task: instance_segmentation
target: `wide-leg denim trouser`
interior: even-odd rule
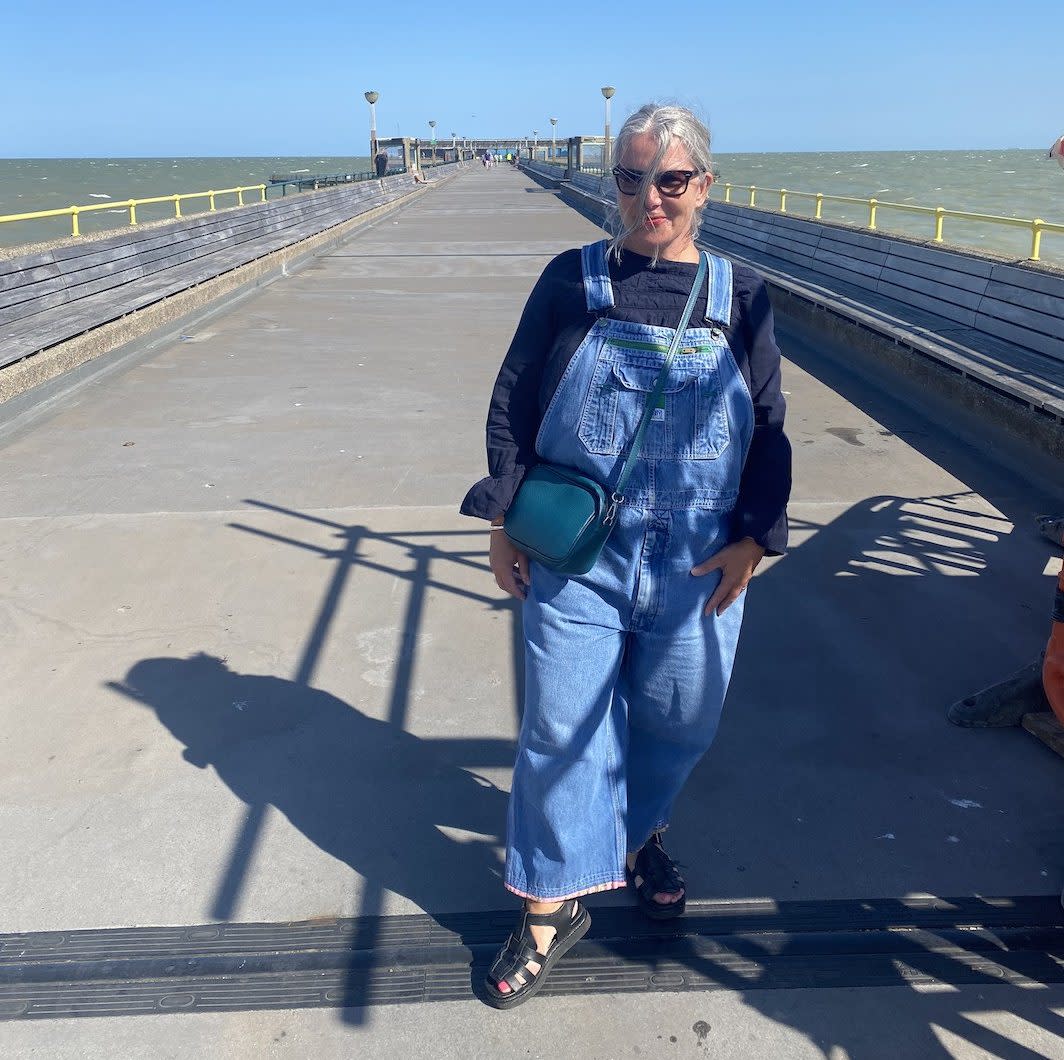
[[[525,705],[509,810],[506,888],[525,897],[547,901],[624,886],[624,854],[640,849],[652,832],[667,828],[673,801],[716,734],[743,615],[743,597],[719,617],[702,613],[720,578],[719,571],[697,579],[689,570],[724,545],[726,519],[705,510],[650,511],[627,508],[591,576],[566,578],[534,562],[523,617],[525,632]]]

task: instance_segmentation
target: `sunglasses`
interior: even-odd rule
[[[679,197],[686,193],[693,177],[700,175],[700,171],[675,169],[659,173],[652,182],[662,196],[669,197]],[[636,194],[644,177],[644,172],[632,170],[617,165],[612,170],[619,193],[628,196]]]

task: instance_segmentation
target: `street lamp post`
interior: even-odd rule
[[[533,146],[532,159],[536,161],[538,150],[538,130],[533,130],[534,143]]]
[[[603,159],[603,175],[609,170],[611,161],[610,156],[611,151],[610,132],[610,101],[615,93],[615,88],[611,86],[606,86],[601,88],[602,94],[605,99],[605,117],[604,136]]]
[[[551,133],[552,138],[551,147],[551,159],[553,162],[556,158],[556,127],[558,119],[552,116],[549,120],[552,126]]]
[[[375,91],[365,91],[364,96],[370,107],[370,122],[371,126],[370,137],[370,155],[372,160],[377,152],[377,137],[375,111],[375,105],[379,98],[379,93]]]
[[[435,131],[437,123],[434,119],[428,122],[431,130],[432,152],[432,164],[435,165],[436,161],[436,135]]]

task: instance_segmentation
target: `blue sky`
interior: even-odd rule
[[[897,2],[865,9],[851,2],[665,3],[550,4],[386,2],[311,3],[265,0],[229,4],[192,0],[176,5],[40,0],[5,12],[0,68],[7,104],[0,126],[0,157],[364,154],[369,134],[365,89],[377,89],[379,135],[428,135],[428,119],[438,120],[438,134],[480,135],[549,133],[549,116],[558,117],[558,136],[602,131],[602,85],[614,84],[613,123],[647,99],[674,99],[694,107],[710,122],[717,152],[1045,147],[1064,130],[1064,72],[1059,59],[1064,30],[1063,0]]]

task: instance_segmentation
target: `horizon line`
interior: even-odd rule
[[[291,158],[308,159],[320,154],[327,158],[365,158],[367,154],[318,152],[290,153],[281,152],[269,154],[240,153],[236,154],[107,154],[85,155],[56,154],[28,155],[0,155],[0,161],[85,161],[127,159],[131,160],[192,159],[216,158],[221,159],[260,159]],[[1013,145],[1008,147],[994,146],[942,147],[846,148],[747,150],[723,150],[712,153],[724,155],[734,154],[761,155],[796,154],[801,155],[830,154],[939,153],[961,153],[985,151],[1049,151],[1048,147]],[[487,137],[470,137],[471,140],[512,139],[516,137]]]

